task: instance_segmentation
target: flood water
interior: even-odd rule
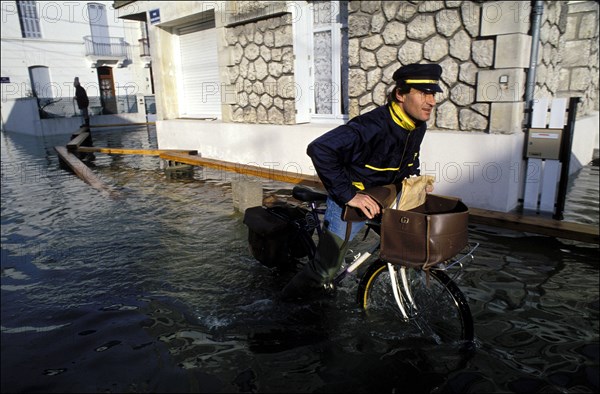
[[[426,338],[407,338],[393,331],[393,322],[370,322],[354,303],[355,284],[352,280],[339,290],[336,298],[313,304],[290,304],[279,301],[277,295],[287,279],[253,261],[246,247],[247,230],[232,204],[231,182],[237,175],[197,167],[192,178],[167,177],[157,157],[97,154],[90,167],[104,181],[119,190],[119,197],[109,198],[60,167],[54,145],[66,145],[69,136],[35,138],[1,132],[2,183],[1,208],[1,392],[295,392],[554,393],[594,393],[599,391],[599,246],[484,226],[470,226],[470,239],[481,243],[474,262],[467,266],[459,284],[467,296],[475,318],[476,347],[467,353],[459,346],[437,346]],[[573,176],[564,220],[599,224],[598,161]],[[138,148],[156,148],[155,130],[140,128],[117,131],[94,132],[95,146]],[[285,185],[265,181],[266,190],[285,194]]]

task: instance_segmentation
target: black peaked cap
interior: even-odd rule
[[[395,71],[392,77],[397,84],[405,84],[416,89],[426,92],[442,92],[439,82],[442,72],[442,68],[437,64],[408,64]]]

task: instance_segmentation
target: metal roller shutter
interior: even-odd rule
[[[180,107],[182,117],[214,117],[221,118],[221,86],[219,78],[217,51],[217,37],[213,20],[211,28],[206,29],[206,24],[199,24],[179,29],[180,47],[183,87],[182,103]]]

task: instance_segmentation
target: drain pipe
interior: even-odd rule
[[[527,73],[526,80],[525,101],[527,110],[527,120],[526,124],[529,125],[532,114],[533,104],[533,97],[535,89],[538,53],[539,47],[539,41],[541,25],[541,20],[543,12],[543,1],[539,0],[535,0],[533,8],[532,21],[532,35],[530,59],[529,69]]]

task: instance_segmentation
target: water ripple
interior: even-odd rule
[[[369,321],[355,303],[356,282],[345,282],[335,299],[312,305],[288,305],[278,300],[278,293],[293,273],[275,272],[254,261],[247,248],[247,229],[232,206],[231,189],[232,174],[197,167],[189,178],[166,178],[159,159],[152,157],[96,155],[90,169],[122,193],[120,199],[109,199],[60,167],[52,146],[64,144],[64,137],[39,139],[2,134],[2,329],[2,391],[19,392],[148,392],[238,392],[244,390],[270,392],[598,392],[599,295],[598,246],[482,226],[469,226],[469,238],[481,244],[474,261],[466,266],[459,283],[469,301],[475,322],[476,346],[466,353],[460,343],[441,348],[425,339],[405,338],[390,321]],[[598,166],[582,169],[571,181],[565,216],[568,220],[598,224]],[[94,134],[97,146],[155,147],[154,135],[143,129]],[[266,181],[265,191],[289,197],[289,185]]]

